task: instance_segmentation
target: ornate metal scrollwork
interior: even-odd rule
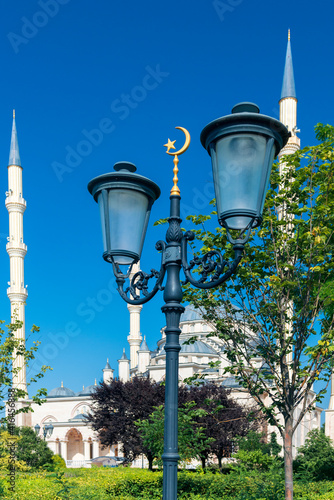
[[[152,268],[150,274],[149,274],[141,270],[135,273],[131,278],[129,286],[124,290],[124,282],[130,277],[133,264],[130,266],[126,274],[122,273],[119,268],[114,268],[114,273],[116,277],[116,281],[118,286],[118,291],[123,299],[128,303],[137,305],[147,303],[158,291],[163,289],[162,284],[165,274],[165,267],[163,262],[166,245],[164,241],[161,240],[156,243],[156,249],[162,253],[161,265],[160,272]],[[148,284],[152,278],[156,278],[156,282],[152,290],[149,293]]]
[[[151,269],[150,275],[141,270],[134,274],[131,280],[130,285],[125,291],[126,295],[129,292],[134,299],[140,299],[140,291],[146,298],[149,294],[148,289],[148,283],[150,279],[154,277],[159,279],[160,272],[154,269]],[[136,292],[139,291],[139,294]]]
[[[196,256],[190,261],[188,270],[190,271],[196,266],[202,266],[200,271],[201,277],[199,280],[200,283],[203,283],[207,281],[208,277],[210,278],[210,281],[214,281],[218,279],[221,274],[228,263],[217,250],[211,250],[202,257]],[[218,261],[213,258],[217,257]]]
[[[195,236],[190,230],[184,234],[181,244],[182,248],[182,265],[186,280],[184,284],[188,282],[199,288],[207,289],[215,287],[226,281],[235,271],[241,259],[244,246],[243,242],[238,242],[234,244],[235,257],[233,261],[229,262],[223,258],[222,254],[217,250],[211,250],[202,256],[195,256],[188,265],[187,254],[187,242],[193,240]],[[192,269],[197,266],[200,266],[199,274],[202,276],[198,279],[195,279],[191,273]]]

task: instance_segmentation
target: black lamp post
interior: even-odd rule
[[[180,127],[186,133],[186,145],[175,153],[169,152],[174,143],[168,140],[167,153],[174,156],[174,186],[171,192],[169,225],[166,235],[166,241],[158,241],[155,248],[162,253],[161,271],[151,270],[150,274],[140,271],[133,276],[128,287],[124,289],[125,280],[129,278],[133,264],[139,261],[152,205],[161,193],[159,187],[150,180],[135,173],[136,167],[128,162],[116,163],[114,172],[94,178],[87,186],[100,208],[104,248],[103,258],[112,264],[119,292],[122,298],[129,304],[143,304],[150,300],[159,290],[163,290],[165,304],[162,309],[166,316],[166,382],[163,468],[163,500],[177,500],[177,466],[179,458],[177,449],[178,431],[177,419],[178,413],[178,355],[180,350],[179,337],[180,331],[179,324],[184,307],[181,303],[183,295],[180,278],[181,267],[188,282],[199,288],[206,289],[213,288],[226,281],[235,271],[241,259],[244,246],[248,240],[252,229],[260,225],[265,197],[273,159],[287,142],[290,133],[279,121],[259,113],[259,107],[250,103],[241,103],[233,107],[232,114],[209,123],[201,133],[201,143],[211,155],[219,224],[226,228],[228,238],[234,248],[234,260],[228,263],[218,251],[212,250],[200,258],[196,258],[188,264],[187,255],[187,242],[194,239],[194,234],[189,231],[183,234],[181,227],[179,189],[177,185],[177,155],[183,153],[189,145],[190,139],[189,133]],[[202,278],[196,280],[191,271],[197,264]],[[151,291],[147,290],[150,278],[155,278],[156,282]],[[232,237],[230,230],[240,230],[236,237]],[[123,273],[120,266],[128,266]],[[166,284],[162,285],[166,273]]]
[[[43,427],[43,435],[45,441],[46,439],[46,438],[51,436],[54,428],[51,422],[50,423],[44,424]],[[38,436],[41,428],[37,423],[34,428],[35,430],[36,435]]]

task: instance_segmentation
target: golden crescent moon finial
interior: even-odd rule
[[[191,140],[189,132],[183,127],[174,127],[184,132],[185,136],[185,142],[182,148],[177,151],[173,152],[169,152],[170,149],[175,149],[174,144],[177,141],[170,141],[168,138],[168,143],[163,146],[167,146],[167,154],[174,156],[177,155],[183,154],[188,148],[190,144],[190,140]]]
[[[166,153],[174,157],[173,161],[174,165],[174,170],[173,168],[174,176],[173,181],[174,185],[171,191],[171,195],[175,195],[180,196],[180,190],[177,185],[178,181],[177,173],[178,175],[178,156],[184,153],[188,148],[190,144],[191,137],[189,132],[183,127],[174,127],[184,132],[185,136],[185,142],[181,149],[174,152],[170,152],[170,149],[176,149],[174,145],[176,141],[172,141],[168,140],[167,144],[163,145],[168,148],[167,149]]]
[[[290,41],[290,29],[288,29],[288,41]]]

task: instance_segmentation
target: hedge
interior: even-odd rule
[[[24,473],[19,471],[16,476],[16,489],[14,494],[8,491],[4,470],[0,471],[0,480],[4,490],[0,498],[19,500],[86,500],[90,499],[99,500],[162,500],[162,471],[152,472],[147,470],[122,468],[113,469],[105,468],[95,468],[93,469],[68,469],[59,472],[57,477],[47,472]],[[284,500],[284,486],[282,477],[262,473],[232,474],[226,475],[198,472],[180,472],[178,479],[178,499],[205,500]],[[334,482],[319,482],[317,483],[295,483],[294,500],[334,500]],[[63,492],[56,496],[62,488]]]

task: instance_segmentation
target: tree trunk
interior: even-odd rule
[[[219,455],[217,458],[218,458],[219,470],[222,471],[222,456]]]
[[[147,454],[146,455],[148,462],[148,466],[149,470],[153,471],[153,461],[154,457],[149,453]]]
[[[293,421],[292,417],[288,417],[285,421],[284,440],[284,456],[285,478],[285,500],[293,500],[293,468],[292,445],[292,433]]]
[[[201,456],[202,468],[205,469],[206,465],[206,458],[203,456]]]

